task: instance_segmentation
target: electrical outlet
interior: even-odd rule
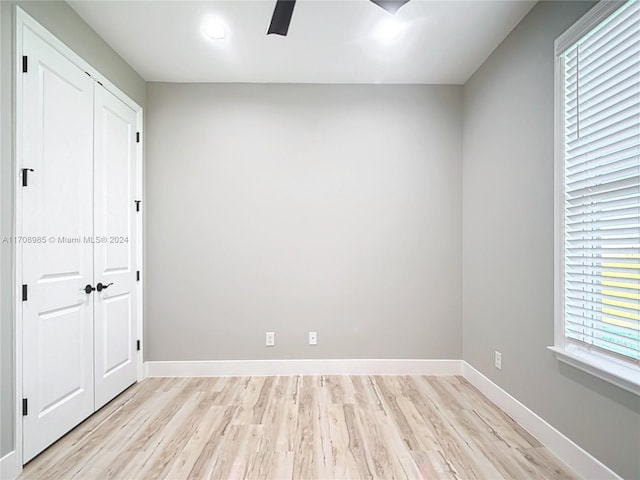
[[[309,332],[309,345],[317,345],[317,332]]]
[[[494,362],[495,368],[499,370],[503,369],[502,368],[502,357],[501,352],[497,351],[495,351]]]
[[[268,346],[275,346],[275,332],[266,332],[266,340],[265,345]]]

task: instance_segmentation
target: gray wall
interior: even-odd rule
[[[1,215],[0,228],[2,236],[12,235],[13,191],[12,187],[13,169],[12,151],[13,135],[12,131],[13,51],[13,38],[14,6],[18,5],[22,8],[144,108],[146,97],[146,82],[119,56],[64,2],[56,1],[33,1],[19,2],[3,0],[0,3],[1,14],[0,85],[0,173]],[[11,251],[11,247],[5,243],[1,248],[1,269],[0,273],[2,288],[0,292],[1,317],[0,328],[0,353],[1,357],[0,382],[0,457],[13,449],[14,396],[13,361],[13,333]]]
[[[461,205],[462,87],[455,86],[148,84],[147,133],[147,319],[145,335],[147,360],[187,360],[300,358],[461,358]],[[265,331],[276,331],[276,347],[264,347]],[[307,346],[307,331],[318,331],[318,347]]]
[[[553,344],[553,204],[554,192],[553,169],[553,102],[553,41],[594,4],[586,2],[541,2],[534,8],[473,76],[464,88],[463,232],[463,303],[464,359],[566,435],[625,478],[640,478],[640,403],[635,396],[559,362],[546,347]],[[494,349],[503,352],[503,368],[498,372],[493,366]]]

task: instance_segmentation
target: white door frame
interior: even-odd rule
[[[106,89],[135,111],[137,132],[143,132],[143,109],[110,81],[19,7],[15,6],[15,20],[14,111],[15,127],[14,132],[15,148],[13,161],[14,183],[14,217],[13,234],[19,238],[22,234],[22,180],[21,176],[22,160],[21,128],[23,116],[22,105],[22,72],[23,30],[29,29],[101,84]],[[14,349],[15,400],[14,409],[14,451],[19,470],[22,471],[22,457],[23,435],[21,406],[23,397],[22,380],[23,357],[22,344],[22,307],[21,303],[22,275],[22,248],[20,242],[15,242],[13,249],[13,311],[15,320],[13,341]],[[143,335],[144,273],[143,269],[144,237],[144,207],[137,216],[137,268],[142,272],[141,280],[137,285],[138,292],[137,333],[141,343],[141,349],[138,353],[137,364],[137,381],[144,379],[143,366],[143,356],[144,346]],[[144,165],[143,141],[136,144],[137,177],[136,198],[144,201],[143,179]]]

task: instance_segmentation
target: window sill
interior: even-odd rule
[[[569,344],[564,347],[554,346],[547,347],[555,353],[558,360],[606,381],[634,394],[640,396],[640,367],[629,364],[577,345]]]

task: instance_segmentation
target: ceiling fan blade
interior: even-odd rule
[[[293,12],[296,0],[277,0],[269,28],[267,34],[276,34],[284,36],[287,35]]]
[[[399,8],[406,4],[410,0],[370,0],[375,4],[379,6],[391,14],[395,14]]]

